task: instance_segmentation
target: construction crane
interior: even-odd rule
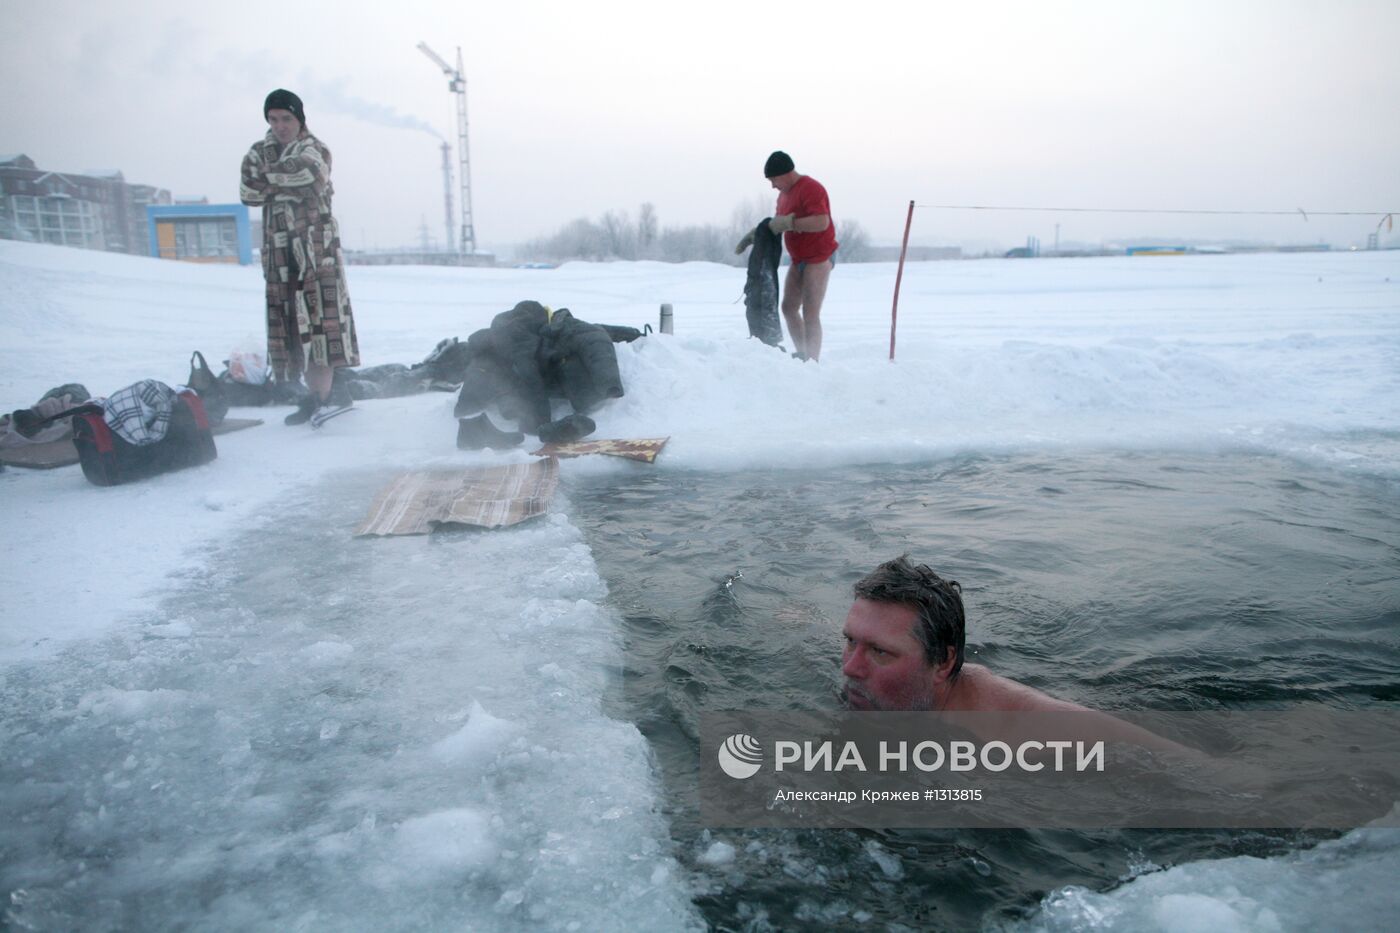
[[[455,95],[457,112],[461,219],[460,250],[463,255],[476,252],[476,244],[471,207],[467,116],[466,101],[466,82],[464,78],[461,49],[457,47],[457,64],[455,69],[423,42],[416,47],[436,64],[449,79],[448,89]],[[449,193],[448,198],[448,213],[451,213]]]

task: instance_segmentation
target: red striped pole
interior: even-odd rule
[[[907,249],[915,202],[910,200],[898,267],[893,299],[891,322],[889,361],[895,361],[897,309],[900,287]]]

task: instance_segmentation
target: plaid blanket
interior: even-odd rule
[[[133,445],[142,446],[158,442],[166,436],[176,399],[176,393],[169,385],[153,380],[143,380],[115,392],[103,402],[104,420],[113,431]]]

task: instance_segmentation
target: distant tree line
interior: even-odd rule
[[[584,218],[573,219],[553,234],[526,242],[520,249],[520,258],[543,261],[586,260],[590,261],[653,260],[668,262],[707,261],[739,266],[747,264],[747,255],[736,255],[733,248],[745,234],[771,213],[771,200],[756,198],[734,208],[728,225],[712,224],[662,227],[652,203],[641,204],[635,220],[625,211],[608,211],[595,221]],[[857,221],[842,220],[837,223],[838,261],[851,262],[872,261],[872,250],[868,235]]]

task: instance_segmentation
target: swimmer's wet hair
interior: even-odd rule
[[[923,647],[927,662],[933,666],[942,663],[952,651],[954,661],[951,674],[956,675],[963,665],[965,642],[965,614],[959,582],[944,579],[925,564],[912,565],[907,554],[881,564],[852,587],[855,598],[877,602],[907,605],[918,613],[918,623],[914,627],[914,633]]]

